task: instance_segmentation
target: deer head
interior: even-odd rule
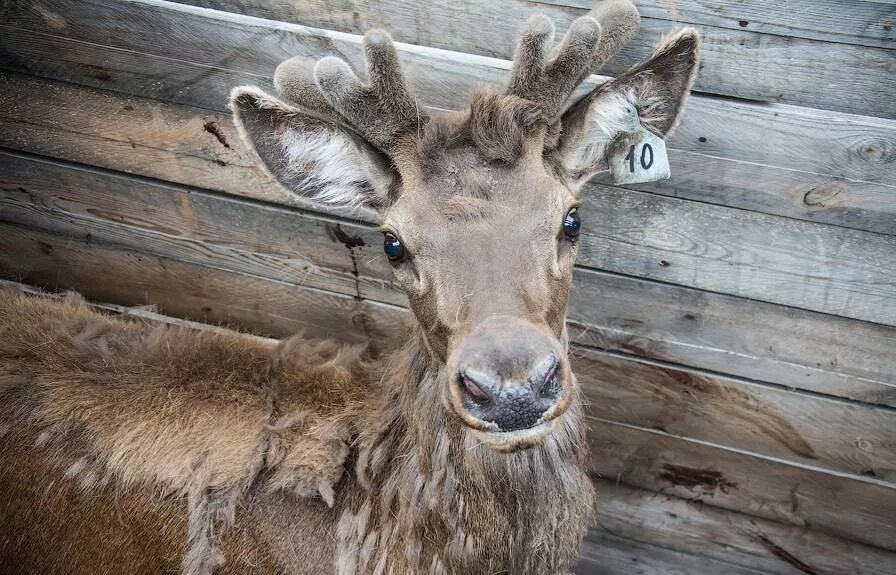
[[[605,0],[593,11],[575,21],[559,45],[553,46],[553,23],[544,16],[532,17],[522,35],[508,84],[503,91],[479,89],[466,110],[430,117],[418,104],[405,83],[393,43],[386,32],[374,29],[363,37],[368,79],[362,82],[343,60],[327,56],[311,67],[304,59],[286,60],[274,74],[279,99],[250,86],[234,89],[231,104],[242,134],[274,176],[294,193],[326,203],[369,206],[380,213],[385,253],[421,327],[422,344],[440,369],[438,401],[485,444],[503,452],[538,444],[575,399],[578,390],[568,364],[565,316],[581,224],[577,191],[593,175],[608,168],[606,154],[634,109],[644,127],[663,137],[675,126],[697,69],[698,37],[692,28],[666,38],[649,59],[571,103],[574,89],[632,38],[639,27],[639,14],[629,0]]]

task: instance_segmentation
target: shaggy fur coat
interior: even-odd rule
[[[460,423],[448,416],[438,399],[439,370],[410,331],[407,346],[377,359],[358,348],[294,337],[275,345],[262,339],[125,320],[97,313],[75,296],[60,302],[0,289],[0,572],[21,574],[122,573],[561,573],[571,566],[592,509],[592,485],[585,472],[587,456],[579,403],[540,447],[508,454],[495,453],[473,440]]]

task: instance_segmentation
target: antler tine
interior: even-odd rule
[[[636,34],[639,27],[640,18],[637,10],[630,0],[604,0],[598,7],[573,22],[563,41],[548,56],[548,49],[552,43],[554,31],[553,23],[546,16],[536,15],[531,18],[519,41],[507,93],[536,102],[542,107],[546,116],[553,118],[560,114],[567,99],[579,84],[590,74],[615,55]]]
[[[553,118],[559,114],[566,100],[590,67],[591,59],[601,35],[601,26],[593,17],[586,15],[574,21],[561,44],[548,55],[548,49],[553,39],[554,27],[549,18],[537,14],[530,19],[518,45],[507,93],[538,103],[542,108],[546,116]]]
[[[317,62],[314,71],[314,78],[322,96],[326,103],[345,120],[347,124],[360,133],[374,145],[387,152],[393,151],[405,135],[416,133],[425,117],[421,115],[416,102],[406,86],[396,52],[390,36],[383,30],[372,30],[364,36],[364,45],[369,83],[364,85],[344,60],[333,57],[326,57]]]
[[[638,32],[640,25],[640,15],[635,5],[629,0],[605,0],[588,13],[601,23],[603,33],[592,61],[588,74],[598,72],[601,66],[614,57]]]

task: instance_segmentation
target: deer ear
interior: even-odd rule
[[[244,141],[253,148],[269,172],[290,191],[309,199],[342,206],[381,209],[388,205],[398,182],[398,177],[385,156],[353,132],[326,118],[284,102],[254,87],[239,87],[232,90],[230,105],[235,117],[237,127]]]
[[[676,126],[698,69],[699,37],[696,29],[686,28],[666,38],[650,58],[610,81],[597,87],[568,109],[562,117],[562,130],[558,148],[561,162],[573,182],[581,186],[593,175],[608,168],[606,155],[612,143],[631,123],[633,109],[643,127],[661,137],[667,136]]]

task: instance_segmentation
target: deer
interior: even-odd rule
[[[6,573],[182,573],[192,575],[243,573],[480,573],[557,574],[573,570],[579,546],[593,516],[595,494],[590,476],[583,399],[570,365],[566,312],[582,221],[578,193],[591,177],[604,171],[633,114],[649,133],[665,138],[678,122],[698,69],[699,36],[690,27],[666,36],[647,60],[575,98],[576,88],[636,35],[640,15],[629,0],[606,0],[574,22],[556,47],[552,20],[534,15],[521,34],[506,87],[479,87],[465,110],[429,114],[416,100],[404,77],[395,45],[386,31],[372,30],[363,37],[366,80],[339,58],[285,60],[274,73],[275,96],[250,85],[233,89],[230,102],[239,132],[271,175],[297,196],[330,205],[373,210],[379,219],[384,251],[411,309],[405,334],[386,351],[296,335],[277,343],[246,335],[143,322],[101,313],[74,295],[56,301],[11,290],[0,291],[0,564]]]

